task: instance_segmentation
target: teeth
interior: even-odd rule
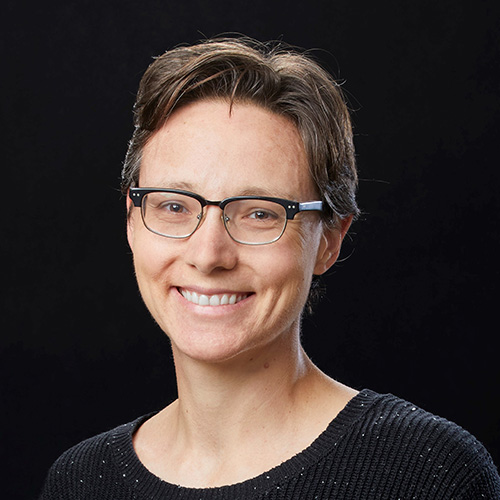
[[[180,289],[181,294],[190,302],[202,306],[209,306],[232,305],[246,298],[248,294],[222,294],[210,295],[198,294],[195,292],[189,292],[188,290]]]

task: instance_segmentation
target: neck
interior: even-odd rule
[[[282,337],[260,349],[254,349],[225,362],[205,362],[187,357],[172,345],[177,375],[179,398],[139,429],[134,438],[135,449],[142,461],[158,476],[173,483],[196,487],[214,486],[238,482],[255,476],[279,464],[303,450],[322,432],[355,392],[330,379],[311,363],[302,349],[297,336],[287,338]]]
[[[190,359],[184,356],[173,347],[177,378],[179,399],[174,407],[179,428],[197,444],[206,440],[217,441],[217,449],[223,449],[221,441],[242,440],[244,434],[252,435],[252,430],[262,428],[263,422],[268,427],[273,421],[282,425],[283,419],[298,403],[301,390],[314,371],[311,363],[305,354],[296,336],[292,341],[279,340],[261,351],[256,350],[239,355],[238,358],[219,363],[208,363]]]

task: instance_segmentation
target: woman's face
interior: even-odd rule
[[[224,361],[266,348],[279,339],[298,341],[300,315],[308,294],[312,275],[322,273],[336,260],[343,234],[338,231],[324,232],[318,212],[301,213],[288,223],[285,233],[276,243],[258,246],[243,245],[232,240],[224,228],[219,206],[208,206],[201,226],[189,238],[177,240],[156,235],[145,228],[138,208],[133,208],[128,227],[128,239],[133,252],[136,275],[142,296],[153,317],[170,338],[175,354],[207,361]],[[234,104],[230,114],[228,102],[215,100],[197,102],[184,107],[174,113],[163,128],[154,135],[144,149],[139,186],[144,187],[176,188],[195,192],[212,201],[240,195],[266,195],[298,201],[318,200],[318,196],[309,175],[305,151],[297,128],[287,119],[251,104]],[[206,296],[209,303],[236,302],[222,305],[201,305],[189,300],[193,293]]]

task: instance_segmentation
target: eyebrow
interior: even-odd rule
[[[164,186],[168,189],[175,189],[188,191],[192,192],[196,192],[195,188],[194,187],[191,183],[183,182],[177,182],[173,183],[167,182],[163,182],[159,185]]]
[[[256,186],[252,187],[248,187],[236,193],[232,194],[228,197],[241,196],[263,196],[280,198],[292,200],[295,200],[295,197],[287,193],[281,192],[272,191],[267,188],[259,187]],[[164,187],[167,189],[176,189],[188,191],[205,196],[201,193],[198,193],[197,188],[192,184],[188,182],[161,182],[159,187]]]
[[[278,197],[290,199],[290,196],[286,196],[282,193],[274,191],[270,191],[270,190],[266,188],[255,187],[251,187],[243,190],[238,193],[238,196],[253,196],[251,195],[259,196]]]

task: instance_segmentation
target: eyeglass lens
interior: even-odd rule
[[[244,199],[229,202],[224,209],[223,218],[226,229],[232,238],[240,243],[261,244],[273,242],[280,238],[286,226],[286,209],[278,203],[270,201],[255,199]],[[203,216],[203,209],[201,203],[195,198],[178,193],[160,192],[153,192],[144,196],[142,206],[142,214],[144,222],[147,228],[154,232],[168,237],[183,238],[190,236],[198,227]]]

